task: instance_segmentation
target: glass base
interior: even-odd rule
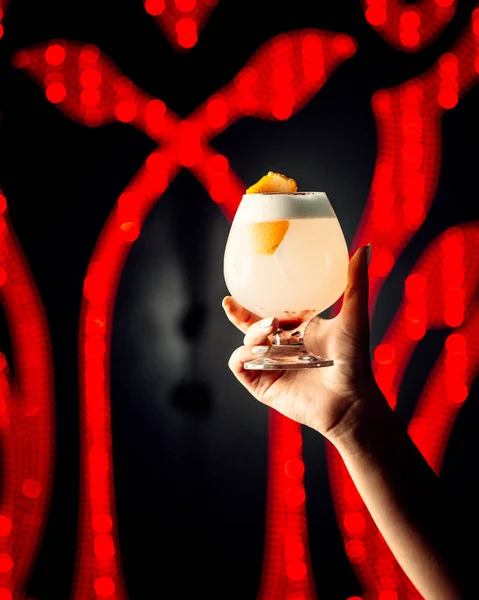
[[[308,352],[303,344],[294,344],[276,345],[274,343],[268,353],[254,360],[244,363],[244,368],[250,370],[290,370],[325,367],[334,365],[334,360],[322,358]]]

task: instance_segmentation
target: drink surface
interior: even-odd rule
[[[277,316],[280,320],[280,326],[285,329],[295,329],[298,325],[332,305],[341,295],[346,285],[348,261],[348,251],[340,225],[325,194],[314,192],[290,194],[253,194],[244,196],[231,227],[225,253],[224,268],[226,285],[232,296],[246,308],[262,317]],[[270,245],[264,245],[264,239],[257,240],[262,235]],[[278,236],[276,242],[271,243],[271,237]]]

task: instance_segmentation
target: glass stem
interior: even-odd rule
[[[304,333],[306,328],[309,321],[306,321],[295,328],[290,330],[286,330],[280,329],[274,334],[272,342],[273,346],[288,346],[292,345],[297,346],[302,346],[304,342]]]

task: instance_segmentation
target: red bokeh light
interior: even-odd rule
[[[365,547],[362,541],[355,539],[346,542],[345,547],[346,553],[348,557],[353,564],[362,562],[366,556],[366,552]]]
[[[148,130],[153,134],[161,132],[164,126],[165,121],[166,107],[164,103],[160,100],[152,100],[147,103],[145,111],[145,115],[146,123]]]
[[[113,525],[113,521],[111,515],[106,513],[101,513],[94,516],[92,520],[92,528],[95,533],[105,534],[110,532]]]
[[[13,600],[12,594],[9,589],[4,588],[0,588],[0,600]]]
[[[0,215],[1,215],[5,212],[7,208],[7,204],[6,197],[2,194],[0,192]]]
[[[4,552],[0,553],[0,574],[4,574],[9,572],[12,570],[13,566],[13,560],[10,554],[8,553]]]
[[[208,160],[208,167],[211,172],[216,175],[224,174],[228,171],[229,167],[229,163],[228,159],[224,156],[220,154],[212,155]]]
[[[87,107],[93,107],[99,104],[101,100],[101,96],[100,92],[96,89],[86,89],[82,91],[80,98],[82,104]]]
[[[300,581],[306,577],[307,573],[307,569],[306,564],[302,561],[292,561],[286,564],[286,573],[288,578],[294,581]]]
[[[94,583],[94,587],[96,594],[99,598],[110,598],[115,592],[115,585],[113,580],[109,577],[98,577]]]
[[[140,231],[139,227],[136,223],[130,222],[125,222],[120,225],[120,228],[123,233],[124,239],[131,242],[137,239],[139,235]]]
[[[51,83],[46,89],[46,96],[48,100],[52,103],[57,104],[61,102],[66,98],[67,92],[65,87],[62,83],[56,82],[58,83]]]
[[[22,491],[25,496],[31,499],[35,499],[39,497],[42,491],[40,483],[36,480],[31,478],[25,480],[22,485]]]
[[[115,109],[115,114],[118,120],[124,123],[128,123],[133,121],[137,114],[137,103],[130,101],[120,101],[117,105]]]
[[[286,491],[285,498],[285,503],[289,506],[295,507],[300,506],[305,502],[306,497],[304,489],[302,486],[297,486],[290,488]]]
[[[147,13],[153,16],[158,16],[162,14],[165,10],[165,0],[145,0],[145,9]]]
[[[175,0],[175,4],[179,11],[184,12],[190,12],[195,8],[197,3],[196,0]]]
[[[302,478],[304,474],[305,468],[304,462],[300,459],[296,458],[295,459],[291,459],[286,462],[284,466],[284,470],[286,475],[291,478]]]
[[[11,533],[12,527],[12,523],[11,519],[7,516],[3,515],[0,515],[0,537],[7,537]]]
[[[361,512],[351,512],[345,514],[343,522],[346,531],[351,534],[358,534],[364,532],[365,528],[365,518]]]
[[[286,559],[290,561],[293,560],[297,560],[303,558],[305,552],[305,548],[300,536],[295,534],[284,537],[284,551]]]
[[[94,68],[87,68],[81,73],[80,78],[80,84],[85,88],[97,88],[100,86],[102,79],[102,74],[98,69]]]
[[[196,22],[192,18],[186,17],[180,19],[176,24],[175,28],[177,36],[178,45],[186,49],[192,48],[198,41],[197,26]]]
[[[64,62],[66,55],[65,49],[61,45],[57,44],[53,44],[48,47],[45,52],[45,59],[48,64],[54,66],[59,66]]]
[[[399,597],[396,591],[392,590],[385,590],[381,591],[378,597],[378,600],[399,600]]]
[[[374,354],[374,358],[378,363],[383,364],[389,364],[394,360],[395,356],[395,351],[393,347],[389,344],[380,344],[375,350]]]
[[[108,560],[112,558],[115,554],[115,548],[112,536],[109,534],[96,534],[94,541],[94,551],[97,558],[103,560]]]

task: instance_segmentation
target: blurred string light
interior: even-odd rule
[[[26,586],[45,526],[51,489],[54,458],[53,372],[49,331],[41,300],[7,215],[7,199],[0,190],[0,301],[8,321],[12,350],[12,371],[6,357],[0,352],[0,435],[2,451],[2,491],[0,503],[0,599],[24,597]]]
[[[189,50],[195,46],[198,41],[198,36],[215,6],[218,4],[219,0],[143,0],[145,10],[149,15],[153,16],[174,48],[178,50]]]
[[[182,167],[188,168],[204,186],[229,219],[233,217],[245,188],[231,168],[227,158],[216,152],[209,143],[217,135],[243,116],[283,120],[300,110],[320,89],[337,66],[355,53],[356,44],[349,36],[314,30],[301,30],[277,36],[260,48],[233,80],[182,121],[161,100],[152,98],[137,88],[94,46],[60,40],[18,52],[13,63],[28,72],[41,86],[48,100],[77,122],[91,127],[118,121],[137,127],[162,147],[152,152],[118,200],[103,229],[92,257],[84,284],[80,332],[80,353],[82,489],[80,499],[80,518],[74,598],[127,598],[121,568],[115,514],[111,436],[109,379],[111,323],[117,287],[126,257],[152,207]],[[306,523],[300,426],[272,411],[271,422],[268,512],[264,568],[259,598],[276,598],[276,589],[285,590],[285,598],[315,599]]]
[[[457,0],[419,0],[413,3],[402,0],[361,0],[366,20],[377,32],[383,38],[392,46],[398,49],[409,52],[417,52],[433,42],[439,37],[454,16],[457,6]]]
[[[370,275],[371,310],[384,282],[402,251],[425,220],[436,192],[441,163],[441,116],[456,106],[460,98],[479,80],[479,9],[475,8],[465,30],[450,52],[445,53],[436,64],[422,75],[397,87],[375,93],[372,100],[378,135],[377,160],[369,198],[352,250],[371,241],[373,248]],[[423,391],[411,423],[410,434],[432,466],[438,471],[457,414],[466,398],[476,373],[479,356],[470,348],[475,332],[476,315],[471,300],[476,284],[473,260],[478,250],[477,226],[467,224],[450,230],[435,240],[406,281],[404,301],[385,337],[374,353],[374,366],[376,378],[390,405],[394,408],[404,372],[415,347],[429,329],[440,327],[460,328],[452,334]],[[399,594],[399,598],[420,598],[400,569],[369,515],[336,451],[329,447],[328,454],[332,491],[347,553],[365,589],[364,599],[376,598],[378,594]],[[364,517],[365,527],[356,533],[347,527],[345,519],[352,511]]]

